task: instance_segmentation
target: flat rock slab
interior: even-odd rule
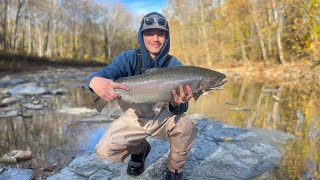
[[[10,168],[0,168],[0,179],[3,180],[32,180],[34,176],[34,172],[32,170],[28,169]]]
[[[82,119],[76,122],[81,123],[110,123],[114,120],[112,118],[102,115],[98,114],[100,115],[97,115],[87,118]]]
[[[9,92],[13,95],[21,94],[30,95],[37,95],[44,94],[46,91],[47,90],[43,87],[38,86],[38,84],[34,82],[29,82],[31,83],[26,83],[17,85],[10,89]]]
[[[59,110],[59,113],[71,114],[73,115],[88,114],[92,116],[97,114],[97,111],[93,109],[91,109],[84,107],[63,107],[63,108]]]
[[[259,129],[249,129],[239,128],[224,124],[220,122],[204,120],[198,117],[193,117],[197,123],[199,131],[194,145],[188,156],[188,160],[184,169],[184,179],[226,179],[230,180],[247,179],[251,179],[267,173],[273,170],[280,165],[280,161],[282,158],[282,145],[293,136],[278,131],[274,131]],[[104,160],[98,159],[94,152],[81,155],[77,157],[65,168],[59,173],[48,178],[49,180],[64,179],[117,179],[121,180],[126,179],[142,179],[146,180],[155,179],[163,179],[165,174],[166,164],[169,148],[169,144],[167,141],[156,139],[149,137],[148,140],[152,147],[149,155],[146,160],[146,171],[136,178],[128,176],[126,172],[128,157],[124,163],[114,163]]]

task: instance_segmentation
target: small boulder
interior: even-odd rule
[[[26,151],[18,150],[14,150],[10,152],[6,154],[5,153],[1,159],[0,157],[0,162],[12,163],[16,163],[16,162],[24,160],[28,160],[32,159],[32,152],[28,150]]]
[[[43,109],[43,105],[41,104],[26,103],[22,105],[24,106],[24,107],[28,109],[40,110]]]
[[[17,85],[10,89],[9,92],[10,93],[14,95],[19,94],[33,95],[37,95],[44,94],[46,91],[47,90],[43,87],[39,87],[36,82],[33,82],[29,83],[25,83]]]
[[[12,97],[8,97],[3,99],[0,101],[0,107],[9,105],[15,103],[17,101],[16,98]]]

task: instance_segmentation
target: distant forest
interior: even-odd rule
[[[167,17],[170,26],[171,48],[170,54],[175,55],[186,64],[211,66],[214,62],[237,60],[244,63],[257,62],[263,62],[267,65],[272,64],[285,65],[289,63],[300,61],[319,63],[320,59],[320,0],[215,0],[168,0],[166,7],[162,13]],[[138,47],[137,40],[137,32],[141,18],[131,14],[119,3],[112,4],[107,1],[103,4],[90,0],[0,0],[0,52],[5,53],[12,53],[59,59],[76,59],[80,61],[93,60],[108,63],[118,54],[125,50]]]

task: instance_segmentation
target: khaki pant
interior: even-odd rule
[[[137,154],[143,151],[146,144],[146,139],[149,135],[156,137],[169,140],[170,144],[170,151],[167,164],[169,170],[181,172],[186,161],[187,155],[193,145],[198,129],[185,114],[178,115],[174,115],[165,108],[162,108],[158,115],[144,118],[138,117],[133,109],[128,109],[123,115],[113,122],[100,140],[96,147],[96,152],[98,157],[115,162],[122,162],[125,158],[131,154]]]

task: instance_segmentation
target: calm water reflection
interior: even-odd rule
[[[49,107],[41,111],[33,110],[33,116],[29,118],[14,117],[12,118],[0,119],[0,154],[2,155],[16,149],[21,150],[25,150],[30,149],[33,153],[33,163],[32,168],[45,168],[47,167],[56,170],[66,165],[75,156],[82,153],[94,151],[93,150],[96,144],[106,129],[106,124],[97,124],[77,123],[77,121],[84,117],[78,115],[62,114],[57,111],[64,106],[71,107],[81,107],[85,106],[90,107],[90,100],[83,88],[73,88],[68,95],[60,96],[54,96],[47,100]]]
[[[200,113],[235,126],[249,128],[263,128],[277,130],[291,134],[298,139],[288,147],[289,150],[284,159],[284,166],[277,172],[278,179],[320,179],[320,121],[319,117],[320,97],[320,93],[319,86],[312,84],[304,84],[299,87],[295,84],[286,83],[282,84],[266,83],[255,83],[247,79],[245,80],[229,81],[225,86],[224,90],[213,92],[206,96],[202,96],[199,101],[190,103],[191,108],[188,113]]]
[[[284,164],[282,168],[277,171],[277,177],[283,179],[294,179],[298,178],[307,179],[311,178],[315,179],[320,178],[320,122],[319,118],[320,96],[319,89],[316,85],[308,84],[298,87],[294,84],[288,84],[256,83],[248,79],[246,80],[229,80],[222,91],[211,92],[207,95],[203,96],[196,102],[192,101],[190,104],[189,114],[200,113],[226,123],[240,127],[273,129],[289,133],[297,137],[297,141],[293,142],[288,148],[289,150],[284,159]],[[71,92],[64,96],[53,97],[49,108],[43,111],[34,111],[34,116],[31,118],[15,118],[0,120],[0,151],[1,155],[15,149],[19,149],[23,150],[29,148],[33,151],[35,156],[34,161],[37,167],[46,167],[55,164],[62,166],[69,162],[73,156],[85,152],[93,151],[95,145],[106,128],[106,124],[96,124],[76,123],[81,117],[77,116],[61,114],[56,111],[63,106],[80,107],[90,107],[90,100],[86,91],[82,88],[73,88]]]

